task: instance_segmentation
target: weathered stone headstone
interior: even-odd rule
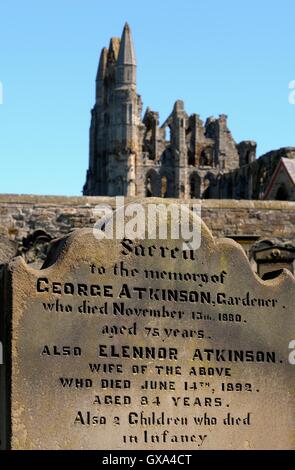
[[[10,347],[12,358],[6,384],[8,395],[6,428],[2,431],[8,434],[7,446],[16,449],[295,449],[295,313],[295,284],[293,276],[286,271],[278,278],[267,282],[259,279],[252,271],[243,250],[232,240],[214,241],[207,228],[202,226],[202,246],[196,251],[183,251],[179,240],[95,240],[91,229],[77,231],[65,238],[46,269],[34,270],[18,257],[9,267],[11,282],[8,294],[11,298],[3,322],[8,329],[4,350]]]

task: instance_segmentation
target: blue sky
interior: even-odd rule
[[[243,2],[235,0],[170,0],[144,1],[136,0],[2,0],[0,6],[0,78],[3,88],[3,102],[0,106],[0,193],[16,193],[80,195],[88,163],[88,136],[91,108],[94,104],[95,78],[100,49],[108,44],[110,36],[120,36],[125,20],[129,22],[133,33],[138,65],[138,91],[142,97],[144,106],[160,112],[161,123],[168,116],[176,99],[183,99],[187,113],[197,112],[204,119],[211,115],[227,114],[229,127],[236,141],[251,139],[258,141],[258,155],[283,146],[295,146],[295,106],[288,102],[288,83],[295,79],[295,0],[248,0]]]

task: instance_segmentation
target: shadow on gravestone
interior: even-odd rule
[[[295,280],[286,270],[275,280],[263,281],[254,274],[241,247],[233,241],[226,239],[214,240],[207,227],[202,223],[201,247],[193,251],[182,251],[182,240],[166,240],[150,239],[96,240],[91,229],[77,230],[55,244],[43,269],[32,269],[19,257],[10,263],[6,288],[12,302],[7,302],[5,316],[1,323],[11,326],[4,339],[9,370],[4,386],[9,394],[6,399],[7,427],[2,430],[2,446],[14,449],[174,449],[295,449],[295,443],[295,363],[294,353],[295,345]]]

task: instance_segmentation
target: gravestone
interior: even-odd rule
[[[214,240],[206,226],[202,224],[201,248],[183,252],[181,240],[152,240],[146,239],[96,240],[91,229],[75,231],[57,243],[43,270],[32,269],[19,257],[10,264],[6,282],[6,310],[1,322],[7,373],[2,375],[1,391],[6,394],[6,411],[2,413],[2,446],[14,449],[191,449],[295,449],[295,314],[295,284],[293,276],[286,270],[275,280],[263,281],[254,274],[241,247],[230,239]]]

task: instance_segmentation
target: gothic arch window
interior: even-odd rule
[[[153,147],[151,139],[145,138],[145,139],[142,146],[142,150],[147,156],[149,160],[155,160],[155,154],[153,148]]]
[[[157,173],[155,170],[151,170],[147,173],[145,183],[145,193],[146,197],[155,197],[159,196],[159,178]]]
[[[203,190],[202,197],[204,199],[209,199],[210,195],[210,180],[207,176],[204,180]]]
[[[171,149],[170,147],[167,147],[162,154],[160,158],[160,161],[162,166],[166,165],[167,166],[171,166],[172,162],[171,163],[172,158]]]
[[[229,177],[227,185],[227,197],[228,199],[232,199],[233,197],[233,182],[231,177]]]
[[[168,124],[165,128],[165,139],[167,142],[171,142],[171,129],[169,125]]]
[[[127,107],[127,124],[132,124],[132,104],[128,104]]]
[[[146,194],[146,197],[151,197],[153,196],[152,181],[151,175],[147,175],[146,182],[146,192],[145,190]]]
[[[189,180],[190,186],[190,198],[200,198],[200,178],[198,174],[199,173],[192,173],[190,177],[190,182]]]
[[[210,147],[206,147],[201,151],[200,160],[200,166],[212,166],[213,164],[213,157],[212,148]]]
[[[214,174],[210,172],[208,172],[205,177],[204,180],[203,185],[203,189],[202,198],[205,199],[209,199],[211,196],[212,198],[212,187],[216,185],[216,180]]]
[[[251,167],[248,167],[247,173],[246,176],[246,183],[247,187],[246,192],[247,190],[246,195],[247,199],[252,199],[253,187],[253,178],[252,174]]]
[[[239,199],[245,200],[246,198],[247,200],[247,192],[248,194],[247,187],[247,181],[244,175],[243,175],[239,177],[238,190]]]
[[[223,175],[221,175],[219,179],[219,197],[222,199],[226,198],[225,197],[226,187],[226,183],[225,179]]]
[[[248,165],[250,163],[251,159],[251,152],[249,149],[246,153],[245,158],[245,164]]]
[[[120,176],[118,176],[115,180],[115,194],[118,195],[124,195],[124,185],[123,178]]]
[[[188,148],[188,165],[190,165],[195,166],[196,162],[196,158],[194,150],[192,145],[189,145]]]

